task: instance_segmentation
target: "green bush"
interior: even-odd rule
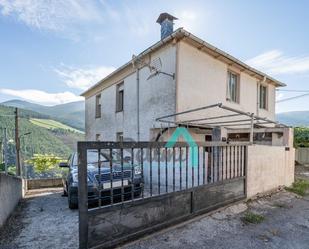
[[[298,127],[294,128],[294,147],[309,147],[309,128],[305,127]]]
[[[58,165],[63,159],[52,154],[34,154],[34,156],[30,159],[26,161],[29,164],[33,165],[36,172],[40,173],[44,173],[49,172],[53,170],[57,170],[58,169]]]

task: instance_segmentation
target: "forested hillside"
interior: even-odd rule
[[[12,100],[1,103],[6,106],[17,107],[25,110],[29,110],[37,113],[42,114],[46,117],[63,123],[79,130],[83,131],[85,126],[85,106],[84,101],[73,102],[69,103],[52,106],[47,106],[36,104],[21,100]]]
[[[48,116],[31,111],[20,109],[20,115],[19,134],[21,137],[21,152],[23,160],[29,159],[34,154],[53,154],[63,158],[66,158],[76,147],[76,142],[84,138],[83,134],[69,130],[60,128],[54,129],[50,129],[39,126],[31,122],[30,119],[36,118],[37,119],[44,119],[49,118]],[[14,114],[14,108],[0,105],[0,142],[3,141],[3,128],[7,128],[9,164],[15,164],[15,150],[14,129],[15,125]],[[23,135],[23,134],[30,133],[29,135]]]

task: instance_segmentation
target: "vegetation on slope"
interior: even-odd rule
[[[18,100],[12,100],[1,103],[4,105],[7,106],[17,107],[25,110],[29,110],[44,115],[46,119],[50,119],[55,120],[70,126],[79,130],[84,130],[85,122],[85,106],[84,101],[80,101],[63,104],[52,106],[46,106],[38,104],[31,103],[26,101]]]
[[[83,139],[84,136],[80,133],[70,131],[58,128],[56,129],[47,129],[36,125],[29,121],[32,118],[44,119],[46,116],[35,112],[20,110],[20,118],[19,133],[21,137],[21,149],[22,159],[25,160],[29,159],[35,154],[52,154],[66,159],[72,151],[76,148],[76,142]],[[15,138],[14,130],[15,126],[14,115],[14,108],[0,105],[0,128],[7,128],[8,146],[8,158],[9,164],[14,165],[15,163],[15,147],[14,136]],[[2,141],[3,133],[3,129],[0,129],[0,141]],[[22,136],[22,135],[30,132],[30,135]]]
[[[57,121],[50,119],[44,119],[32,118],[31,117],[30,122],[41,127],[52,130],[59,129],[61,129],[75,132],[79,133],[83,133],[83,132],[74,128]]]

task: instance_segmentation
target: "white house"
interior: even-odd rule
[[[93,86],[81,95],[85,97],[86,109],[86,140],[92,140],[111,141],[120,140],[124,137],[137,141],[148,141],[155,138],[166,127],[173,129],[175,123],[185,117],[175,116],[171,117],[171,123],[163,123],[155,121],[159,117],[199,107],[221,103],[226,106],[244,112],[252,113],[257,116],[266,118],[275,121],[275,92],[277,87],[286,86],[277,80],[249,66],[232,56],[206,42],[181,28],[173,31],[173,22],[176,18],[166,13],[162,13],[157,21],[161,26],[161,40],[151,46]],[[192,135],[197,139],[203,141],[213,133],[209,128],[188,126]],[[186,114],[186,118],[194,119],[216,114],[216,109],[204,113],[194,112]],[[241,131],[234,132],[232,129],[222,133],[221,137],[228,136],[235,139],[240,138]],[[271,131],[268,135],[271,143],[275,143],[282,135],[274,136]],[[249,133],[244,129],[242,133]],[[245,135],[242,139],[248,139]]]

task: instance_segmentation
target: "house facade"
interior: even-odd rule
[[[194,108],[220,103],[243,112],[246,112],[275,121],[275,100],[276,88],[284,86],[284,84],[242,62],[181,28],[173,32],[172,28],[174,17],[165,13],[160,15],[158,21],[161,25],[161,40],[138,55],[133,57],[131,61],[121,67],[82,94],[85,98],[86,108],[86,140],[117,141],[124,139],[138,141],[147,141],[156,139],[159,133],[168,127],[171,131],[178,125],[156,122],[157,118],[165,115],[182,112]],[[190,127],[190,132],[195,139],[205,141],[207,134],[212,135],[211,129],[199,129]],[[186,119],[194,119],[216,113],[192,113],[185,114]],[[170,121],[175,124],[185,117],[173,116]]]

